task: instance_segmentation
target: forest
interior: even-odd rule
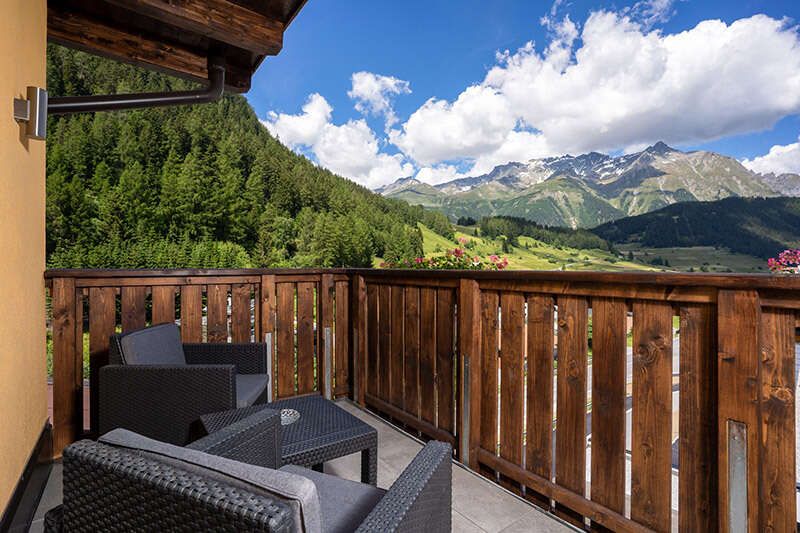
[[[453,228],[444,215],[382,197],[321,167],[286,148],[263,127],[243,95],[228,95],[212,104],[50,117],[47,148],[47,247],[48,267],[81,268],[365,267],[372,266],[375,256],[394,261],[422,255],[421,223],[452,240]],[[197,86],[187,81],[53,45],[48,45],[48,90],[51,96],[78,95],[191,89]]]

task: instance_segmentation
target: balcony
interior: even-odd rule
[[[800,280],[788,277],[633,273],[346,270],[95,271],[55,270],[46,273],[52,303],[54,451],[96,430],[96,370],[107,362],[110,333],[177,320],[185,342],[266,341],[271,347],[272,399],[315,393],[339,400],[380,429],[379,483],[390,483],[393,470],[417,444],[392,426],[419,440],[435,439],[452,443],[455,459],[473,474],[456,470],[475,483],[475,492],[454,488],[455,525],[498,531],[506,526],[566,528],[538,510],[578,527],[603,527],[618,531],[725,531],[741,529],[787,531],[796,529],[795,462],[795,344]],[[499,509],[523,505],[514,521],[478,524],[474,508]],[[343,460],[325,466],[349,478],[356,467]],[[88,359],[88,376],[83,376],[84,358]]]

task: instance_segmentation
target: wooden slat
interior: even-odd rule
[[[492,292],[481,292],[481,357],[480,361],[481,383],[481,406],[480,447],[494,454],[497,453],[498,438],[497,433],[498,385],[498,371],[499,327],[498,315],[499,297],[498,293]],[[493,478],[494,472],[482,472]],[[473,364],[473,369],[477,370]]]
[[[524,403],[524,362],[525,336],[524,295],[517,293],[502,293],[500,298],[501,312],[501,352],[500,363],[501,367],[500,390],[500,456],[516,465],[522,465],[522,454]],[[513,483],[507,483],[508,487],[519,493],[520,486]],[[505,485],[506,480],[501,478]]]
[[[123,333],[144,328],[146,323],[146,301],[146,287],[123,287],[121,290],[121,323]]]
[[[282,46],[283,24],[278,20],[250,10],[231,1],[225,0],[206,0],[202,2],[153,0],[108,0],[109,2],[166,23],[251,52],[268,55],[278,54]]]
[[[251,286],[248,284],[235,284],[231,286],[231,334],[232,342],[237,343],[246,343],[251,341]]]
[[[175,297],[176,286],[154,286],[152,289],[152,324],[155,325],[165,323],[174,323],[176,314]]]
[[[457,325],[458,339],[458,384],[456,405],[459,406],[456,415],[456,433],[460,438],[458,453],[459,459],[476,472],[480,468],[478,459],[481,442],[482,412],[482,400],[481,341],[482,337],[481,302],[481,294],[478,283],[474,280],[460,279],[458,291],[458,321]],[[467,331],[471,334],[462,334]]]
[[[436,382],[437,404],[437,426],[449,432],[454,434],[454,384],[455,380],[454,371],[454,324],[453,293],[452,289],[442,288],[437,290],[436,315]]]
[[[665,303],[648,303],[634,302],[633,307],[633,362],[631,496],[631,519],[658,531],[670,531],[671,477],[672,351],[672,306]]]
[[[378,297],[378,287],[370,283],[367,287],[367,306],[368,310],[367,325],[368,350],[367,355],[367,384],[366,382],[367,393],[376,397],[380,397],[379,390],[379,378],[381,371],[379,364],[379,339],[378,328],[379,320]]]
[[[335,395],[337,396],[349,394],[349,332],[350,328],[349,317],[349,282],[335,282],[335,311],[336,315],[335,324],[335,349],[334,353],[335,369]]]
[[[762,362],[761,413],[762,418],[761,435],[762,478],[760,503],[761,531],[795,531],[796,524],[795,465],[795,315],[794,311],[775,309],[763,309],[761,325]]]
[[[86,407],[84,400],[84,312],[84,303],[89,292],[84,289],[77,289],[75,300],[75,354],[74,358],[75,370],[75,386],[79,393],[76,402],[76,408],[79,413],[78,427],[85,431],[90,431],[90,420],[84,411]]]
[[[558,298],[558,356],[557,391],[556,483],[576,493],[584,495],[586,470],[585,465],[587,385],[587,364],[588,306],[585,297],[563,296]],[[582,526],[582,517],[558,506],[560,516]]]
[[[741,524],[734,525],[729,523],[728,442],[728,421],[732,420],[747,425],[746,439],[747,449],[746,465],[747,473],[746,498],[747,502],[748,532],[755,533],[761,531],[759,492],[759,424],[758,407],[761,395],[760,378],[761,347],[759,340],[759,325],[761,321],[761,308],[757,291],[720,290],[718,297],[718,432],[719,526],[721,531],[730,531]]]
[[[376,397],[367,394],[366,399],[367,405],[371,406],[395,419],[401,423],[413,428],[431,438],[437,440],[449,443],[455,447],[455,437],[449,433],[442,430],[433,425],[410,414]]]
[[[625,493],[625,445],[626,423],[625,418],[627,327],[627,306],[624,300],[596,298],[592,300],[592,403],[591,422],[592,442],[591,453],[591,499],[620,514],[624,513]]]
[[[353,370],[355,399],[363,409],[365,403],[367,368],[366,360],[367,352],[367,296],[366,283],[363,276],[355,276],[353,280],[352,292],[353,296],[351,303],[353,307],[353,359]]]
[[[202,341],[202,287],[197,285],[192,286],[181,286],[181,336],[184,343],[197,343]]]
[[[526,432],[526,469],[548,480],[552,479],[553,422],[554,336],[554,302],[550,295],[533,294],[527,298],[528,309],[527,354],[527,409]],[[527,496],[545,509],[550,507],[550,497],[533,494],[528,490]]]
[[[305,282],[297,284],[297,364],[298,394],[306,394],[314,391],[316,380],[314,374],[315,361],[314,342],[314,315],[315,287],[314,283]]]
[[[420,318],[419,295],[420,289],[416,287],[406,287],[404,301],[404,354],[403,381],[404,385],[403,404],[403,409],[414,416],[419,417],[419,366],[420,344],[420,329],[419,324]]]
[[[325,397],[333,394],[333,390],[327,391],[325,382],[326,370],[326,365],[330,364],[331,378],[333,377],[333,361],[328,362],[325,358],[326,349],[332,356],[334,353],[333,336],[334,330],[335,306],[334,302],[335,294],[335,288],[333,275],[324,273],[321,277],[320,288],[318,295],[318,305],[319,315],[317,320],[320,325],[319,329],[318,354],[318,387]],[[330,338],[331,346],[326,347],[325,342],[325,331],[330,330]],[[333,383],[333,379],[331,380],[331,387]]]
[[[404,391],[403,376],[403,358],[404,342],[403,337],[404,317],[403,313],[404,305],[404,292],[402,287],[391,286],[391,306],[390,315],[391,323],[390,364],[389,370],[390,374],[390,403],[399,408],[403,408],[403,395]]]
[[[436,372],[435,361],[436,339],[436,288],[425,287],[420,289],[420,320],[419,324],[420,330],[419,378],[420,390],[420,415],[422,419],[435,425],[436,400],[435,384],[434,380]]]
[[[386,402],[390,402],[390,380],[391,376],[390,365],[391,329],[392,325],[391,320],[391,287],[382,284],[378,289],[378,333],[379,337],[378,348],[378,366],[381,370],[378,377],[379,385],[378,389],[380,398]]]
[[[277,361],[277,392],[279,397],[287,397],[296,394],[295,371],[295,336],[294,332],[295,314],[295,285],[290,283],[278,283],[277,288],[277,318],[276,325],[277,347],[276,355]]]
[[[82,427],[82,412],[80,400],[82,393],[82,376],[77,375],[76,324],[76,292],[74,278],[55,278],[53,282],[51,294],[53,319],[53,451],[54,457],[60,457],[63,448],[79,438]]]
[[[712,306],[696,304],[680,307],[680,380],[679,463],[680,467],[679,484],[679,531],[717,531],[718,520],[717,497],[717,421],[716,314]]]
[[[228,306],[228,297],[229,285],[209,285],[207,289],[207,342],[212,343],[224,343],[228,342],[228,322],[227,318]]]
[[[272,355],[272,364],[269,370],[271,383],[273,391],[277,391],[277,358],[275,357],[276,351],[276,335],[275,330],[277,301],[275,275],[265,275],[261,277],[260,286],[258,291],[260,302],[258,313],[258,318],[260,325],[258,340],[269,344],[268,349]],[[274,393],[271,400],[275,400]]]
[[[89,292],[89,300],[90,320],[89,324],[90,334],[89,338],[90,358],[90,427],[93,433],[98,430],[99,369],[108,364],[109,358],[109,344],[110,336],[115,332],[116,320],[116,292],[114,288],[91,288]]]

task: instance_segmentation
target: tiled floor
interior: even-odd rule
[[[539,510],[496,485],[454,463],[453,470],[453,532],[540,532],[545,533],[575,531],[557,519]],[[349,402],[341,401],[339,405],[376,428],[379,434],[378,485],[383,488],[388,488],[421,448],[422,444],[370,413],[361,410]],[[42,531],[42,519],[45,511],[58,503],[61,497],[61,464],[56,464],[30,531],[37,532]],[[325,464],[325,472],[358,481],[360,470],[360,454],[355,454]]]

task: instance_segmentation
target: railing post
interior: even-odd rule
[[[480,439],[481,392],[480,346],[481,332],[480,309],[480,289],[477,281],[469,279],[461,279],[459,284],[458,299],[458,323],[457,327],[459,362],[458,372],[459,378],[458,410],[459,460],[474,470],[478,468],[477,458]]]
[[[274,394],[277,377],[274,354],[274,339],[276,302],[275,281],[275,274],[261,275],[260,290],[260,327],[261,341],[268,343],[268,368],[270,376],[270,381],[268,389],[268,394],[270,401],[276,399]]]
[[[760,483],[760,416],[759,409],[761,368],[759,338],[759,327],[761,320],[761,308],[757,291],[742,291],[720,290],[718,294],[718,409],[719,463],[718,467],[719,485],[719,523],[722,531],[760,531],[759,503]]]
[[[51,293],[53,322],[53,452],[55,457],[60,457],[63,448],[77,439],[81,432],[83,423],[82,402],[82,376],[77,372],[82,366],[82,361],[77,361],[79,354],[76,348],[77,325],[76,320],[76,291],[74,278],[54,278]]]
[[[320,343],[321,349],[318,354],[318,364],[319,388],[325,398],[330,400],[333,396],[333,388],[332,375],[333,363],[332,359],[333,349],[333,338],[332,331],[334,320],[334,306],[335,286],[332,274],[322,274],[319,292],[319,303],[320,317],[318,321],[320,330]]]
[[[366,284],[363,276],[357,275],[352,278],[352,299],[353,313],[352,317],[353,337],[353,354],[352,361],[353,397],[363,408],[365,404],[365,396],[366,382],[369,377],[367,373],[366,355],[367,349],[367,327],[366,317],[367,313]]]

